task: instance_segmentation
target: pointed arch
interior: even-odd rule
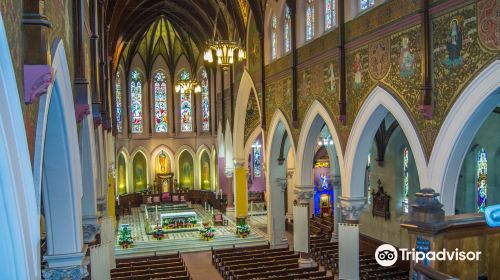
[[[70,75],[63,43],[60,40],[54,43],[52,51],[52,65],[54,76],[54,82],[50,85],[46,94],[41,96],[39,103],[35,148],[34,169],[34,177],[36,190],[39,197],[42,189],[44,194],[42,197],[44,210],[47,234],[47,259],[50,267],[57,267],[61,258],[70,254],[75,254],[73,261],[64,265],[68,266],[81,265],[81,257],[85,256],[82,250],[83,246],[82,225],[82,174],[72,88]],[[65,228],[65,231],[60,231],[59,228]]]
[[[377,129],[382,120],[386,117],[387,113],[391,113],[398,122],[405,135],[408,140],[415,162],[421,186],[428,186],[426,157],[419,136],[410,116],[393,95],[378,85],[366,99],[358,113],[350,133],[345,153],[344,162],[345,160],[344,181],[342,185],[342,196],[352,198],[360,198],[364,197],[364,177],[359,174],[364,174],[367,162],[367,157]]]
[[[118,150],[116,158],[118,159],[116,165],[117,173],[116,177],[117,175],[115,190],[115,194],[118,196],[120,193],[120,188],[121,188],[120,184],[125,184],[125,193],[130,193],[131,180],[131,176],[129,171],[130,169],[130,156],[127,149],[123,146]],[[124,161],[124,165],[122,170],[120,170],[120,157],[123,157]],[[123,176],[124,178],[121,177]]]
[[[428,186],[434,188],[437,192],[441,193],[441,201],[444,205],[445,214],[454,214],[457,184],[461,167],[469,147],[480,126],[492,112],[495,107],[499,106],[500,102],[500,64],[500,60],[495,60],[478,75],[473,80],[463,91],[455,102],[446,117],[437,136],[431,155],[429,162],[428,175],[430,179]]]
[[[181,183],[180,180],[180,174],[182,169],[183,169],[180,165],[180,161],[181,155],[185,152],[189,153],[192,159],[193,163],[193,176],[194,179],[193,184],[193,188],[198,185],[197,176],[194,176],[196,174],[198,174],[198,170],[196,162],[196,154],[192,147],[188,145],[183,145],[178,149],[176,154],[175,157],[176,168],[177,172],[175,174],[175,178],[179,183],[179,187]]]
[[[156,159],[158,156],[162,151],[166,153],[168,157],[170,169],[170,173],[171,172],[175,174],[176,170],[176,167],[174,163],[175,156],[171,149],[167,146],[163,144],[159,144],[153,151],[150,156],[150,162],[149,160],[150,168],[150,178],[154,179],[156,175],[155,173],[156,163]]]
[[[234,133],[233,146],[234,158],[237,160],[242,160],[246,158],[245,149],[244,136],[245,132],[246,118],[246,113],[249,99],[251,94],[255,94],[257,92],[254,85],[253,81],[250,75],[246,69],[243,73],[238,91],[236,102],[236,106],[234,112]],[[262,120],[260,104],[257,102],[259,107],[258,110],[259,115],[259,119]]]
[[[37,199],[31,169],[29,152],[16,80],[9,47],[1,13],[0,15],[0,102],[2,106],[0,113],[0,168],[0,218],[2,220],[4,229],[0,232],[0,240],[3,240],[2,247],[2,253],[0,257],[0,269],[4,278],[8,279],[41,279],[40,270],[39,241],[40,237],[39,216],[37,212]]]
[[[194,163],[198,165],[198,172],[194,176],[198,176],[199,188],[203,190],[203,188],[202,184],[206,184],[204,181],[204,177],[208,176],[208,180],[209,188],[211,191],[213,188],[211,180],[212,168],[212,160],[211,153],[209,147],[204,144],[203,144],[198,147],[198,149],[196,153],[196,163]],[[205,153],[208,157],[208,170],[205,170],[205,168],[203,165],[203,159]],[[204,172],[208,172],[208,174],[204,174]]]
[[[145,148],[141,146],[135,148],[130,157],[129,171],[131,175],[130,177],[131,179],[131,184],[129,188],[131,189],[131,192],[135,192],[136,190],[135,184],[136,178],[135,178],[139,173],[144,172],[143,174],[145,174],[146,178],[146,186],[144,186],[144,190],[149,184],[150,186],[150,178],[149,174],[150,174],[148,161],[149,163],[150,161],[149,154]],[[145,171],[136,170],[134,165],[137,155],[140,154],[144,157],[146,170]]]
[[[335,150],[334,154],[330,155],[331,159],[337,158],[337,163],[336,165],[339,169],[341,181],[342,181],[344,172],[344,160],[342,148],[338,131],[333,122],[327,110],[319,101],[315,100],[310,107],[304,119],[301,132],[302,132],[299,136],[297,154],[297,162],[302,163],[297,166],[297,181],[299,185],[310,185],[313,181],[312,173],[315,150],[317,143],[317,137],[321,132],[325,123],[331,136],[334,141]]]
[[[253,143],[261,134],[262,136],[262,141],[264,141],[263,132],[262,128],[260,126],[256,128],[255,128],[253,132],[250,135],[246,143],[245,144],[244,152],[245,158],[251,153],[252,147],[251,147]],[[264,146],[263,144],[263,148],[265,148]],[[265,151],[263,151],[264,153],[265,155]]]

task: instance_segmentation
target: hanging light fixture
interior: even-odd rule
[[[175,89],[174,87],[175,92],[183,94],[186,93],[194,93],[196,94],[201,93],[201,87],[196,79],[180,79],[176,81]]]
[[[217,64],[222,67],[222,69],[226,70],[237,61],[240,62],[246,59],[246,52],[240,43],[236,41],[228,40],[215,40],[217,21],[219,10],[218,8],[217,12],[214,25],[213,38],[207,42],[207,46],[204,55],[204,60],[210,64],[214,63],[214,60],[217,60]],[[226,5],[227,8],[227,2]]]
[[[333,146],[334,144],[334,142],[332,138],[330,137],[332,136],[328,136],[324,137],[319,137],[318,144],[318,146]]]

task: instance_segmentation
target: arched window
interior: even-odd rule
[[[271,29],[272,27],[271,36],[272,36],[271,41],[272,46],[271,47],[271,52],[272,60],[275,60],[277,57],[277,19],[276,15],[273,15],[272,18]]]
[[[407,147],[404,147],[403,152],[403,209],[405,213],[409,213],[409,198],[408,200],[409,194],[409,151]]]
[[[202,131],[209,131],[210,129],[210,112],[209,89],[209,85],[208,74],[205,68],[203,68],[201,74],[201,89],[202,87],[201,95],[202,127]]]
[[[362,11],[366,10],[370,8],[375,5],[374,0],[360,0],[360,11]]]
[[[367,194],[367,203],[370,204],[371,204],[372,200],[372,196],[371,177],[372,173],[371,158],[371,153],[369,153],[368,156],[367,166],[366,169],[366,176]]]
[[[131,74],[130,89],[131,103],[130,101],[131,107],[131,133],[143,133],[143,123],[142,100],[142,87],[141,74],[135,69]]]
[[[116,105],[115,103],[116,123],[117,131],[122,134],[123,126],[123,105],[122,101],[121,82],[121,76],[120,71],[116,71],[115,82],[115,99]]]
[[[181,92],[180,95],[180,116],[181,132],[191,132],[193,128],[192,123],[192,102],[191,93],[189,92]],[[179,75],[180,80],[181,80],[185,81],[190,79],[190,73],[185,70],[182,70]]]
[[[336,26],[336,5],[335,0],[324,0],[325,2],[325,31],[327,31],[331,29]]]
[[[154,78],[154,90],[155,124],[155,132],[160,133],[168,131],[167,116],[167,98],[166,79],[164,74],[162,71],[158,71]]]
[[[484,148],[482,148],[478,151],[477,158],[477,196],[477,212],[484,212],[486,207],[487,199],[487,164],[488,166],[487,159],[487,154]]]
[[[306,13],[306,41],[312,40],[314,36],[314,29],[315,17],[314,4],[314,0],[307,0]]]
[[[284,40],[284,52],[286,53],[290,52],[291,46],[290,37],[291,39],[291,20],[290,9],[286,4],[285,6],[284,25],[284,34],[283,32]]]
[[[262,171],[262,163],[261,165],[262,157],[262,152],[261,148],[262,148],[261,144],[257,141],[256,141],[252,144],[253,154],[253,172],[254,177],[261,177]]]

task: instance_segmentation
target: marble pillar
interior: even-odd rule
[[[359,230],[358,225],[361,212],[365,206],[366,200],[364,197],[356,198],[344,197],[340,197],[340,205],[342,216],[344,222],[339,224],[339,275],[340,279],[359,279]]]
[[[314,194],[314,185],[296,185],[294,188],[297,203],[293,206],[294,222],[294,250],[300,252],[299,265],[301,267],[310,267],[316,265],[312,259],[309,252],[309,225],[310,209],[309,205],[312,198]]]

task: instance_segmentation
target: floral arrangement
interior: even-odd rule
[[[131,232],[131,229],[127,227],[122,227],[119,231],[119,236],[118,240],[119,246],[120,244],[122,248],[128,248],[133,244],[133,240]]]
[[[236,232],[240,237],[245,238],[250,234],[250,229],[248,225],[244,224],[243,225],[239,225],[235,228],[237,228]]]
[[[153,233],[153,237],[158,240],[161,240],[164,236],[163,232],[163,228],[159,225],[155,227],[155,231]]]
[[[205,240],[208,241],[214,238],[215,236],[215,229],[214,229],[209,225],[204,225],[204,227],[199,231],[200,233],[200,237]]]

